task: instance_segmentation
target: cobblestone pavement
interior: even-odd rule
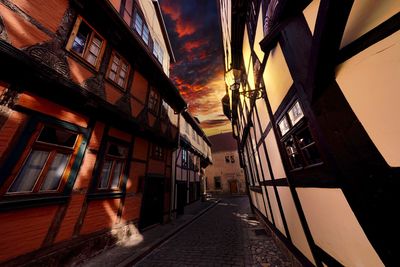
[[[141,261],[135,265],[139,267],[156,266],[164,267],[173,266],[203,266],[207,267],[214,266],[247,266],[280,267],[291,266],[289,261],[275,245],[269,233],[264,231],[261,225],[251,213],[247,197],[232,197],[230,198],[223,198],[220,203],[194,222],[181,232],[158,248]]]

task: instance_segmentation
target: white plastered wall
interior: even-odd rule
[[[272,212],[274,217],[275,226],[282,234],[286,236],[286,232],[285,231],[283,221],[280,212],[274,189],[270,186],[267,186],[267,191],[269,196],[271,207]]]
[[[267,150],[268,155],[270,160],[272,171],[273,174],[275,179],[285,178],[286,176],[283,165],[280,153],[278,147],[274,132],[271,130],[268,134],[265,139],[265,142]]]
[[[296,188],[297,192],[311,232],[315,243],[338,261],[345,266],[364,267],[375,267],[384,266],[376,252],[370,243],[358,222],[341,189],[303,188]]]
[[[150,33],[151,37],[157,41],[161,47],[161,48],[163,52],[163,61],[162,63],[163,69],[167,76],[169,76],[169,63],[170,59],[167,48],[166,43],[164,39],[160,25],[160,23],[156,14],[156,11],[154,5],[151,0],[140,0],[138,2],[144,14],[145,20],[149,28]]]
[[[349,18],[347,22],[341,44],[341,47],[343,47],[361,36],[385,21],[400,11],[400,1],[396,0],[355,0],[352,7]]]
[[[320,0],[314,0],[304,9],[303,13],[312,34],[314,34],[314,31],[320,3]]]
[[[273,113],[275,113],[293,83],[293,80],[290,73],[286,62],[281,48],[279,44],[272,50],[271,49],[263,75],[264,80],[268,97],[271,107]]]
[[[400,145],[400,125],[399,121],[400,107],[399,103],[400,95],[399,84],[400,86],[400,30],[390,36],[366,49],[337,67],[336,74],[336,79],[348,102],[365,129],[376,146],[389,165],[393,167],[400,167],[400,156],[398,152]]]
[[[293,243],[311,262],[315,263],[313,256],[308,243],[298,214],[289,187],[277,187],[280,198],[288,227],[291,238]]]

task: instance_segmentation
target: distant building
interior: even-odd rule
[[[237,150],[237,145],[236,140],[232,137],[232,133],[224,133],[208,137],[213,145],[211,149],[213,161],[213,165],[208,167],[205,172],[206,180],[206,192],[214,194],[244,194],[246,191],[246,187],[245,178],[243,170],[240,166],[239,157]]]
[[[222,100],[224,113],[231,121],[249,188],[253,209],[288,250],[304,266],[399,266],[398,247],[399,226],[393,211],[398,210],[400,195],[397,190],[400,186],[400,104],[400,30],[400,2],[395,0],[368,1],[362,0],[219,0],[225,70],[226,94]]]
[[[202,192],[201,184],[202,182],[202,174],[205,168],[212,163],[212,159],[210,147],[211,143],[200,126],[199,121],[195,118],[187,111],[183,111],[179,118],[179,147],[173,154],[173,189],[172,209],[173,215],[180,215],[184,213],[184,207],[189,204],[199,200]]]

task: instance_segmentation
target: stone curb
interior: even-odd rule
[[[166,242],[174,236],[179,232],[183,230],[203,215],[208,211],[216,206],[221,200],[219,198],[218,200],[196,215],[190,220],[172,231],[165,236],[157,240],[151,244],[141,249],[137,252],[124,260],[117,265],[115,266],[120,267],[132,266],[136,263],[137,263],[151,253],[152,251]]]

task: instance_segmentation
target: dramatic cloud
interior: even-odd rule
[[[190,0],[160,0],[170,38],[177,61],[172,67],[171,72],[171,78],[174,82],[189,105],[189,110],[193,115],[198,117],[203,127],[207,134],[213,134],[224,131],[230,130],[229,121],[222,115],[221,99],[225,93],[225,86],[223,76],[223,59],[222,42],[220,36],[219,21],[216,1]]]

